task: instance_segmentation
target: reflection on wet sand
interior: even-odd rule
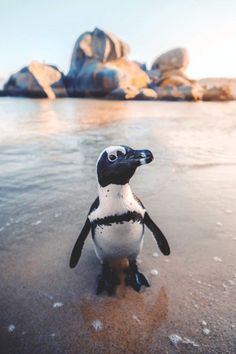
[[[84,129],[101,127],[116,121],[118,120],[122,120],[128,116],[127,112],[129,111],[128,106],[123,102],[106,101],[105,106],[102,101],[98,101],[92,100],[92,109],[88,104],[84,110],[84,106],[82,115],[79,107],[74,106],[75,109],[74,114],[75,119],[75,123],[80,125]]]
[[[119,348],[120,352],[125,353],[143,353],[151,351],[152,343],[152,338],[156,337],[158,328],[164,323],[167,318],[168,312],[168,299],[164,286],[159,291],[158,295],[151,304],[147,302],[147,293],[140,294],[128,288],[125,295],[121,298],[109,298],[105,297],[97,302],[85,299],[81,303],[80,308],[85,327],[89,337],[92,339],[91,343],[100,342],[100,344],[105,351],[103,352],[109,353],[112,349]]]
[[[17,108],[8,100],[1,102],[0,109],[0,114],[5,119],[0,119],[0,131],[1,129],[0,143],[5,144],[15,144],[18,142],[30,143],[32,138],[46,138],[51,135],[69,134],[75,131],[79,134],[83,131],[89,129],[95,129],[109,124],[113,122],[129,119],[132,115],[132,110],[126,102],[110,101],[88,100],[65,99],[58,101],[53,101],[41,99],[27,100],[17,100]]]
[[[36,116],[36,117],[38,124],[38,131],[43,135],[57,134],[61,133],[65,130],[66,126],[64,121],[60,119],[56,110],[51,107],[51,102],[48,100],[40,100],[39,103],[39,110]]]

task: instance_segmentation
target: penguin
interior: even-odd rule
[[[131,287],[139,293],[142,286],[149,287],[150,285],[145,276],[138,270],[137,261],[137,257],[142,248],[143,242],[144,230],[145,226],[151,231],[162,253],[166,256],[170,254],[170,248],[168,242],[162,232],[149,215],[144,206],[137,196],[132,191],[129,182],[138,167],[152,162],[153,158],[151,151],[147,150],[135,150],[130,147],[124,145],[110,146],[103,150],[98,158],[96,166],[97,170],[98,196],[92,205],[87,216],[85,223],[72,251],[70,262],[70,267],[74,268],[77,264],[80,258],[84,243],[91,230],[95,253],[102,265],[102,272],[98,279],[96,294],[99,294],[104,291],[111,295],[116,287],[119,283],[119,279],[110,265],[111,261],[127,258],[129,263],[126,276],[125,284]]]

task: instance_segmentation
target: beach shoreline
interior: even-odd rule
[[[236,174],[235,103],[207,103],[127,102],[69,99],[52,101],[2,98],[0,102],[0,119],[5,121],[1,136],[1,157],[0,232],[1,272],[0,291],[0,346],[3,354],[56,354],[63,354],[178,353],[234,353],[236,346],[235,328],[236,270],[235,200]],[[139,196],[152,217],[167,237],[172,251],[170,257],[164,257],[159,250],[150,232],[146,230],[143,250],[139,258],[139,268],[151,282],[151,287],[139,293],[122,285],[115,296],[95,295],[97,274],[102,270],[94,252],[91,237],[87,240],[78,266],[73,271],[69,267],[70,253],[82,227],[91,203],[96,198],[95,163],[98,155],[104,146],[121,143],[140,148],[150,148],[155,158],[152,164],[142,167],[131,182],[133,191]]]

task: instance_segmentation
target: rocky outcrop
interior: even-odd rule
[[[235,100],[236,98],[236,79],[218,78],[205,78],[207,79],[203,79],[199,80],[199,86],[200,84],[203,90],[203,95],[202,99],[205,101],[224,101]]]
[[[56,97],[104,97],[117,100],[182,100],[195,101],[199,100],[212,101],[224,101],[236,99],[236,79],[203,79],[198,81],[190,79],[186,73],[189,62],[189,56],[187,50],[183,48],[175,48],[161,55],[154,61],[150,71],[143,62],[132,61],[128,58],[129,52],[129,46],[124,42],[111,33],[96,28],[91,32],[86,32],[81,35],[76,42],[73,50],[69,72],[65,77],[55,66],[34,62],[11,76],[0,92],[0,96],[6,96],[47,97],[52,99]]]
[[[28,65],[30,66],[25,67],[16,73],[11,75],[9,79],[4,86],[4,91],[6,95],[15,96],[20,96],[42,98],[46,97],[52,99],[56,97],[66,97],[67,93],[64,82],[64,75],[54,66],[48,65],[34,61]]]
[[[183,48],[176,48],[163,54],[156,59],[153,64],[150,72],[149,70],[149,75],[151,82],[151,87],[156,90],[157,95],[157,99],[164,100],[200,100],[202,97],[203,91],[201,86],[194,80],[188,78],[185,72],[189,63],[189,58],[187,50]]]
[[[133,62],[128,59],[129,48],[127,44],[120,40],[114,35],[96,28],[93,32],[86,32],[79,37],[75,45],[72,56],[70,69],[67,78],[67,82],[68,92],[73,96],[88,96],[103,97],[115,90],[133,90],[147,87],[149,80],[148,76],[137,63]]]

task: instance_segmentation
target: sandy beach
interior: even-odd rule
[[[236,103],[207,103],[123,102],[71,99],[53,101],[0,98],[0,250],[1,254],[0,275],[0,350],[2,354],[110,354],[133,353],[137,354],[190,353],[235,353],[236,347],[236,117]],[[87,240],[78,266],[73,271],[69,267],[69,259],[71,251],[85,220],[88,210],[96,195],[95,163],[100,152],[105,146],[123,143],[136,148],[148,148],[153,152],[155,159],[152,163],[139,169],[131,182],[132,189],[139,196],[152,217],[163,231],[170,243],[172,254],[165,258],[160,252],[150,232],[146,230],[144,246],[139,259],[139,268],[151,282],[151,287],[140,293],[123,286],[119,287],[115,296],[95,295],[96,279],[100,271],[100,265],[94,253],[91,237]]]

